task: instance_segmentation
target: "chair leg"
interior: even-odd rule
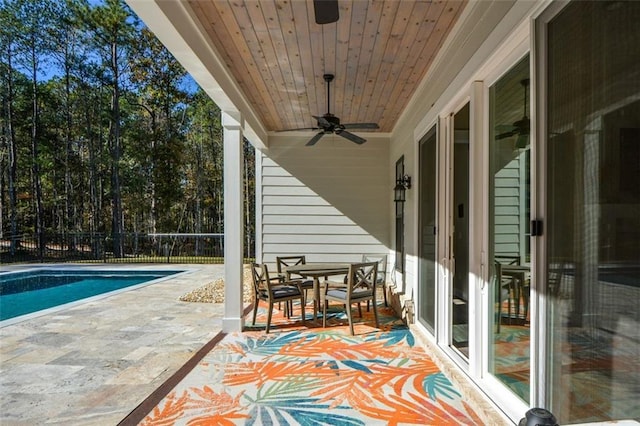
[[[510,284],[508,292],[508,311],[507,315],[508,320],[508,324],[511,325],[512,321],[512,311],[511,313],[512,308],[511,308],[513,292],[512,291],[512,284]]]
[[[304,291],[303,292],[301,298],[301,321],[304,326],[305,323],[305,303],[306,303]]]
[[[383,283],[382,285],[384,301],[385,307],[388,307],[388,304],[386,290],[386,283]]]
[[[351,335],[353,336],[355,335],[354,330],[352,315],[352,312],[351,305],[349,305],[346,307],[346,311],[348,319],[350,330]]]
[[[517,325],[520,318],[520,311],[521,293],[520,288],[521,282],[520,284],[519,279],[514,279],[514,311],[514,316],[516,320]]]
[[[265,333],[267,334],[269,333],[271,318],[272,320],[273,304],[273,303],[270,299],[269,305],[268,316],[267,320],[266,329]]]
[[[323,307],[323,328],[326,328],[327,308],[328,301],[324,299]],[[316,303],[316,301],[313,302]]]
[[[530,287],[523,287],[523,291],[524,311],[524,323],[525,325],[528,319],[529,303],[530,293],[529,295],[530,289]]]
[[[283,315],[285,318],[289,318],[289,301],[284,301],[284,306]],[[280,301],[279,304],[281,303]]]
[[[253,317],[252,324],[252,325],[256,325],[255,324],[257,313],[259,303],[259,299],[256,297],[254,301]]]
[[[377,310],[377,304],[375,298],[375,296],[372,301],[372,307],[374,314],[376,328],[379,328],[379,322]]]
[[[362,314],[361,303],[356,304],[358,305],[358,307],[359,317],[362,318]],[[368,309],[367,310],[368,312]]]

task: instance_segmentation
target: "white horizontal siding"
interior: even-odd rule
[[[294,214],[298,216],[303,215],[310,215],[331,216],[338,215],[338,212],[331,206],[325,205],[327,206],[316,205],[308,206],[297,204],[293,202],[289,205],[263,205],[263,215],[289,215]]]
[[[495,218],[495,224],[496,226],[501,225],[518,225],[519,223],[519,219],[517,215],[511,214],[507,214],[509,215],[496,215]]]
[[[263,227],[263,231],[265,235],[273,234],[280,235],[292,234],[303,235],[332,235],[330,234],[343,235],[347,234],[354,235],[369,235],[360,227],[349,225],[344,226],[336,225],[326,225],[316,224],[312,227],[310,227],[305,224],[300,225],[294,224],[279,225],[269,224],[265,224]]]
[[[263,261],[274,264],[276,256],[293,255],[305,255],[308,262],[347,262],[360,261],[363,254],[388,253],[392,189],[389,179],[388,141],[379,139],[370,140],[365,144],[358,146],[340,138],[325,137],[314,147],[305,147],[306,138],[275,137],[269,141],[269,149],[263,153],[260,184],[261,188],[261,252]]]
[[[306,195],[299,196],[283,195],[264,195],[262,199],[263,205],[298,205],[305,206],[303,205],[316,206],[327,206],[329,205],[327,201],[316,196]]]
[[[359,255],[366,253],[373,253],[380,249],[379,244],[354,244],[350,243],[344,244],[334,244],[328,243],[318,244],[286,243],[274,244],[263,244],[265,253],[272,253],[278,257],[281,253],[302,253],[307,255],[307,262],[315,261],[314,256],[317,254],[334,254],[339,257],[344,254]],[[342,258],[336,258],[337,261],[342,261]]]
[[[263,188],[265,192],[263,192],[263,196],[276,196],[280,195],[291,196],[316,196],[310,189],[306,187],[301,185],[299,186],[268,186]]]
[[[378,244],[378,241],[370,235],[336,234],[290,234],[292,233],[280,234],[265,234],[263,243],[268,244],[272,243],[275,244],[323,244],[327,245],[341,244],[364,245],[373,245]]]
[[[308,226],[309,224],[320,225],[330,225],[351,226],[354,224],[348,218],[339,215],[331,216],[324,216],[314,215],[300,216],[271,214],[267,215],[263,215],[263,224],[287,224]]]
[[[504,254],[517,255],[520,251],[520,182],[519,157],[516,158],[504,165],[504,167],[496,173],[495,177],[494,218],[495,227],[494,244],[494,251],[495,255]]]
[[[332,263],[336,262],[336,258],[339,257],[340,262],[349,263],[358,262],[362,261],[362,253],[348,253],[332,252],[330,253],[313,253],[311,258],[307,254],[307,262],[320,263]],[[273,252],[264,253],[263,262],[269,264],[269,269],[275,271],[276,269],[276,256],[281,256],[298,255],[300,251],[294,251],[290,252],[281,252],[277,254]],[[282,248],[278,248],[279,251]]]

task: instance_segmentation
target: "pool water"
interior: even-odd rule
[[[36,312],[61,305],[134,286],[182,272],[176,271],[93,270],[68,270],[39,269],[20,272],[0,274],[0,321]]]

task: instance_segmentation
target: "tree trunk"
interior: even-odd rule
[[[111,124],[112,128],[111,137],[111,150],[112,168],[111,181],[112,203],[112,224],[113,252],[115,258],[122,258],[124,253],[123,240],[124,235],[122,202],[121,195],[119,162],[120,164],[121,152],[120,127],[119,88],[119,76],[117,42],[111,43],[111,65],[113,73],[112,104],[112,117]]]
[[[37,78],[37,69],[38,55],[35,48],[37,42],[32,38],[31,52],[32,78],[32,108],[31,131],[32,176],[36,215],[35,229],[38,241],[38,254],[41,260],[44,256],[45,243],[44,234],[44,222],[42,200],[41,178],[40,174],[39,159],[38,126],[39,118]]]
[[[74,209],[73,188],[71,174],[72,142],[71,81],[71,72],[68,58],[69,56],[68,43],[65,47],[65,112],[66,116],[65,131],[65,161],[64,180],[65,184],[64,227],[64,233],[71,231],[75,232],[77,224],[74,215]],[[71,252],[75,251],[75,241],[76,235],[71,238],[68,238],[69,250]]]
[[[17,215],[17,146],[15,134],[13,110],[14,97],[12,57],[11,47],[7,47],[7,54],[8,69],[7,78],[7,103],[6,107],[7,121],[8,145],[8,161],[9,169],[8,180],[10,236],[11,240],[10,245],[10,254],[14,256],[19,246],[18,226]]]

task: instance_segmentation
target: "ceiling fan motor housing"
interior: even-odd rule
[[[331,126],[332,127],[336,127],[334,128],[340,127],[340,119],[334,115],[330,113],[325,114],[321,117],[328,122]],[[319,122],[318,124],[320,128],[324,127],[328,127],[321,124],[324,124]]]

